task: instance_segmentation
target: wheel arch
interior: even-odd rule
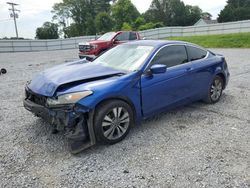
[[[218,76],[222,78],[223,82],[223,89],[225,89],[226,83],[226,79],[225,75],[221,72],[219,73],[218,73],[214,76]]]
[[[97,56],[98,54],[98,56],[101,55],[109,49],[110,48],[101,48],[98,52]]]

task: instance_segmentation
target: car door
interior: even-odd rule
[[[193,81],[192,67],[192,63],[188,61],[186,49],[184,45],[172,45],[170,46],[166,46],[159,50],[149,65],[147,70],[145,72],[141,77],[141,92],[142,108],[144,116],[148,116],[152,114],[162,110],[169,106],[173,105],[186,100],[191,97],[194,89],[192,85]],[[165,73],[151,75],[147,73],[153,64],[164,64],[168,67]]]
[[[211,63],[210,63],[208,58],[207,57],[209,52],[204,49],[202,49],[198,47],[187,45],[186,47],[189,59],[189,61],[191,61],[193,65],[194,82],[193,83],[196,87],[195,91],[196,93],[194,94],[198,97],[196,98],[204,96],[204,94],[207,94],[207,91],[211,77],[211,71],[212,73],[211,67]]]
[[[129,41],[130,33],[128,32],[122,32],[120,33],[115,37],[114,42],[114,46],[117,46],[118,45],[126,42]]]

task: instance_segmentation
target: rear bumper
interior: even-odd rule
[[[42,118],[54,126],[59,129],[59,128],[65,130],[65,135],[67,139],[70,152],[74,154],[82,151],[83,150],[88,148],[96,143],[95,135],[93,128],[93,117],[94,111],[89,111],[85,108],[81,108],[78,106],[62,106],[54,108],[48,108],[41,105],[36,104],[28,99],[24,99],[23,104],[25,109],[31,112],[35,115]]]

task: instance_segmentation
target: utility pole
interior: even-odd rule
[[[14,19],[15,29],[16,33],[16,37],[18,40],[18,32],[17,27],[16,18],[18,18],[18,14],[15,12],[20,12],[20,10],[15,9],[15,6],[19,5],[11,2],[7,2],[7,5],[8,3],[11,7],[9,10],[11,11],[10,16],[11,17],[15,18]]]

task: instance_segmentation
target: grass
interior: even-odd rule
[[[235,34],[227,34],[217,35],[197,36],[192,36],[176,37],[172,37],[166,39],[170,40],[178,40],[185,41],[197,44],[204,47],[209,48],[250,48],[250,33],[239,33]]]

